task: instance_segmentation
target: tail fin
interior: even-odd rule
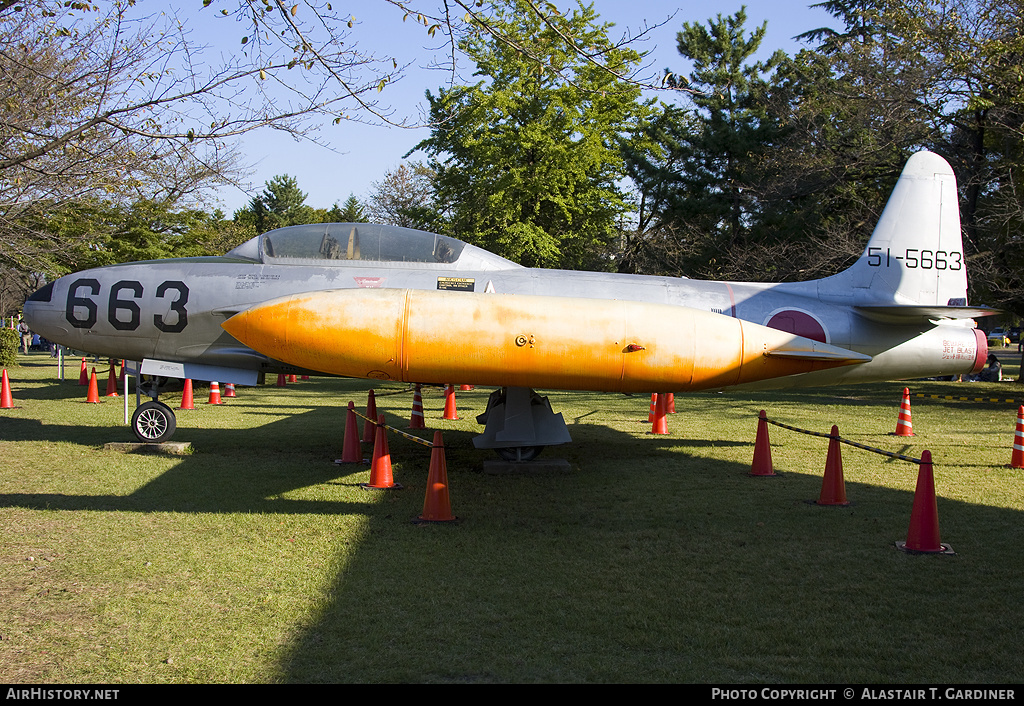
[[[819,295],[826,299],[840,299],[869,313],[892,316],[968,318],[996,312],[987,309],[967,307],[967,276],[961,235],[956,180],[952,169],[942,157],[923,150],[910,157],[895,187],[863,254],[855,264],[840,274],[819,281]]]

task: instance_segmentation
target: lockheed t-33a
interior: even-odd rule
[[[62,277],[31,295],[24,310],[34,332],[73,349],[140,362],[142,374],[253,385],[260,373],[299,372],[428,384],[460,383],[495,387],[476,444],[516,459],[530,458],[545,446],[570,441],[565,423],[533,389],[613,391],[634,393],[804,387],[968,373],[982,369],[988,344],[971,319],[994,312],[967,304],[967,282],[954,173],[938,155],[921,152],[911,156],[861,257],[847,270],[821,280],[786,283],[717,282],[681,278],[525,268],[482,249],[443,235],[383,225],[336,223],[293,226],[261,234],[222,256],[131,263],[94,269]],[[164,441],[175,427],[172,409],[154,399],[136,408],[132,428],[142,441]]]

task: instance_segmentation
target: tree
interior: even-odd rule
[[[758,208],[748,197],[746,188],[752,181],[747,169],[751,156],[762,151],[772,141],[774,124],[768,119],[766,107],[767,86],[763,76],[773,70],[782,60],[783,54],[777,51],[768,61],[748,63],[763,41],[767,22],[744,37],[746,16],[742,9],[730,17],[719,16],[707,26],[685,23],[678,37],[679,54],[695,62],[688,84],[700,92],[692,98],[699,118],[698,131],[684,141],[685,176],[679,196],[672,206],[677,213],[677,220],[688,220],[698,213],[710,217],[710,224],[728,248],[743,247],[746,243],[751,220]]]
[[[627,206],[618,183],[625,167],[617,144],[622,135],[631,132],[646,109],[637,86],[621,78],[640,62],[640,54],[612,43],[592,8],[579,6],[567,15],[538,14],[531,3],[514,0],[496,5],[491,13],[474,21],[475,30],[458,47],[476,63],[478,82],[427,93],[433,131],[418,147],[434,158],[436,198],[451,234],[530,266],[607,268],[609,251],[616,234],[616,220]]]
[[[364,206],[353,194],[351,194],[340,208],[337,202],[327,214],[326,222],[351,222],[356,223],[363,222],[367,222]]]
[[[766,78],[785,58],[780,51],[764,62],[750,62],[762,42],[767,23],[746,35],[744,9],[731,16],[709,20],[707,26],[685,22],[677,37],[679,53],[694,63],[686,85],[695,90],[686,109],[670,106],[646,127],[650,144],[627,150],[630,174],[649,207],[658,215],[659,225],[635,245],[652,251],[645,254],[636,250],[630,255],[635,263],[643,261],[659,270],[677,268],[697,276],[738,279],[735,265],[745,254],[753,251],[764,234],[758,235],[762,206],[757,197],[758,174],[754,168],[757,157],[767,151],[779,132],[768,110],[769,84]],[[678,84],[678,78],[670,73],[669,80]]]
[[[124,204],[140,198],[193,205],[204,189],[237,176],[239,162],[230,140],[248,131],[268,126],[304,135],[321,120],[342,120],[353,111],[382,119],[387,115],[370,98],[394,76],[398,66],[390,58],[376,60],[353,49],[346,38],[353,21],[324,5],[315,9],[253,0],[195,0],[204,22],[224,22],[224,29],[233,32],[241,25],[240,50],[218,65],[191,40],[185,21],[178,16],[146,13],[132,0],[108,0],[93,3],[50,0],[1,1],[0,6],[0,260],[28,270],[45,266],[47,253],[60,249],[52,228],[29,233],[27,225],[64,206],[101,199]]]
[[[143,199],[124,205],[97,199],[90,202],[69,205],[49,213],[43,222],[35,225],[34,232],[46,233],[42,236],[65,244],[61,250],[47,255],[46,271],[60,273],[127,262],[221,254],[254,235],[252,229],[240,228],[217,212],[210,214],[198,209],[181,209],[170,203]],[[31,285],[37,288],[44,282],[39,278]]]
[[[410,228],[429,229],[437,224],[437,218],[433,207],[434,189],[434,172],[421,162],[415,161],[408,164],[402,164],[385,174],[381,181],[373,182],[372,189],[367,208],[370,221]]]
[[[971,265],[971,298],[1024,313],[1024,279],[1017,274],[1024,268],[1024,246],[1018,235],[1024,222],[1024,204],[1019,187],[1024,146],[1024,89],[1020,80],[1021,59],[1024,55],[1024,24],[1019,0],[967,0],[896,2],[892,0],[838,0],[821,4],[846,26],[807,33],[823,40],[816,51],[804,51],[784,66],[773,109],[790,132],[770,153],[766,166],[776,177],[764,198],[777,204],[800,205],[800,221],[786,218],[786,207],[779,207],[777,219],[797,223],[834,243],[830,260],[817,260],[824,275],[859,255],[905,159],[915,150],[928,148],[947,157],[957,174],[966,257]]]
[[[263,191],[251,199],[249,207],[236,213],[234,218],[239,222],[251,224],[257,233],[287,226],[316,222],[320,220],[314,210],[305,204],[306,194],[300,190],[296,179],[288,175],[278,175],[266,182]]]
[[[134,0],[0,0],[0,260],[28,270],[46,263],[45,254],[62,246],[46,239],[53,232],[27,233],[25,223],[62,205],[99,198],[126,203],[138,198],[185,198],[190,208],[209,186],[239,177],[239,159],[230,141],[240,134],[268,126],[312,139],[319,124],[351,119],[393,124],[406,124],[376,98],[404,71],[396,57],[368,55],[358,48],[359,21],[325,2],[293,3],[265,0],[194,0],[181,14],[156,12]],[[451,75],[455,75],[457,38],[467,31],[487,33],[497,42],[510,42],[486,21],[487,13],[471,0],[379,0],[396,9],[396,19],[418,22],[432,42],[444,35],[450,50]],[[214,24],[221,33],[238,37],[238,49],[221,61],[190,38],[188,20]],[[556,28],[557,9],[536,0],[517,0],[524,11]],[[595,66],[611,67],[591,59],[582,37],[565,36],[566,45]],[[197,16],[182,17],[191,8]]]
[[[940,4],[933,1],[917,0],[904,4],[891,4],[886,15],[895,32],[912,39],[929,66],[931,78],[925,103],[944,137],[935,144],[953,163],[963,195],[961,213],[972,270],[972,293],[983,300],[1024,314],[1024,244],[1020,235],[1024,222],[1024,197],[1021,186],[1024,171],[1024,84],[1021,79],[1021,66],[1024,61],[1024,7],[1019,0],[951,0]]]

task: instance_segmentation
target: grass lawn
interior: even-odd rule
[[[53,360],[41,353],[24,356],[10,374],[16,410],[0,410],[0,563],[0,681],[11,683],[412,682],[1008,683],[1024,680],[1024,558],[1024,470],[1008,468],[1023,385],[918,381],[792,392],[677,395],[668,435],[649,435],[648,396],[547,391],[554,410],[563,414],[575,442],[540,456],[568,460],[569,470],[488,475],[482,463],[494,456],[471,446],[490,389],[457,393],[460,421],[442,421],[442,391],[424,389],[426,426],[444,431],[454,524],[413,524],[423,505],[430,450],[393,434],[389,438],[397,491],[367,491],[368,466],[339,466],[347,402],[363,410],[371,382],[323,378],[277,387],[242,388],[222,406],[207,405],[205,389],[195,389],[196,410],[179,412],[175,440],[192,442],[190,456],[153,456],[105,451],[105,442],[132,440],[119,398],[87,405],[74,363],[61,383]],[[749,477],[760,409],[775,421],[824,433],[835,423],[844,438],[911,456],[932,451],[941,534],[956,555],[909,555],[893,546],[907,536],[918,466],[846,446],[841,448],[849,507],[817,507],[828,440],[769,426],[776,477]],[[407,427],[413,397],[400,385],[377,385],[376,405],[394,427]],[[915,437],[893,437],[903,386],[910,387]],[[1016,377],[1016,354],[1007,353],[1005,373]],[[180,393],[160,398],[174,408]]]

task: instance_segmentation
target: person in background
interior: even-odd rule
[[[18,325],[18,331],[21,338],[23,353],[28,354],[32,341],[32,333],[24,320],[21,320]]]
[[[999,382],[1002,378],[1001,364],[993,354],[989,354],[987,361],[987,366],[978,374],[978,381],[995,382]]]

